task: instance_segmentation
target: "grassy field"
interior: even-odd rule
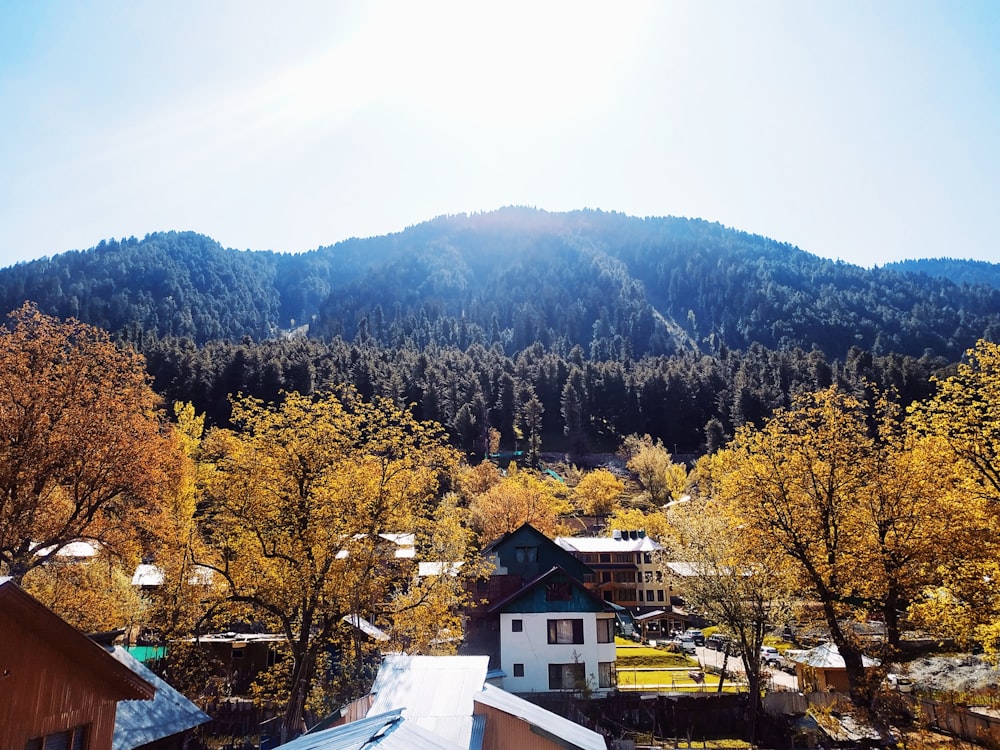
[[[701,672],[698,661],[684,654],[646,646],[619,639],[616,640],[618,689],[623,691],[636,690],[649,691],[654,690],[676,692],[701,691],[715,691],[718,686],[718,676]],[[738,687],[727,682],[722,687],[726,691],[734,690]]]

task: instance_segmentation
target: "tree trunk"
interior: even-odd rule
[[[315,656],[309,651],[301,658],[296,658],[293,668],[291,691],[281,726],[281,742],[285,743],[302,734],[305,729],[303,718],[306,700],[311,684],[311,674]]]
[[[883,609],[885,622],[886,636],[887,643],[893,651],[898,651],[900,645],[901,637],[899,626],[899,618],[898,611],[900,599],[899,591],[897,586],[891,581],[887,594]]]

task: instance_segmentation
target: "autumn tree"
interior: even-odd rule
[[[826,627],[845,661],[852,700],[859,706],[871,705],[877,688],[862,668],[861,647],[848,623],[873,611],[883,615],[922,582],[919,573],[933,566],[933,555],[947,555],[939,514],[947,510],[933,481],[933,466],[920,466],[919,454],[911,453],[898,426],[898,415],[885,399],[867,405],[835,388],[798,396],[790,409],[778,411],[759,429],[747,425],[739,430],[730,447],[713,456],[713,489],[733,510],[733,523],[763,551],[777,550],[791,565],[799,585],[821,604]]]
[[[932,632],[947,633],[965,643],[977,640],[993,653],[1000,653],[1000,600],[995,583],[1000,577],[1000,345],[980,340],[957,367],[953,375],[936,381],[937,392],[933,398],[913,405],[909,417],[910,426],[921,435],[927,436],[939,446],[944,458],[943,465],[953,467],[955,478],[950,489],[955,503],[960,503],[963,523],[953,526],[954,537],[949,545],[951,555],[939,564],[940,586],[927,588],[926,594],[914,604],[913,613],[918,622]]]
[[[669,539],[673,533],[666,515],[659,509],[644,510],[637,508],[618,507],[607,520],[606,527],[609,536],[616,530],[644,530],[648,536],[662,543]]]
[[[599,469],[585,473],[574,489],[573,494],[574,503],[587,515],[600,516],[610,515],[618,506],[620,498],[625,489],[622,481],[608,470],[604,469]]]
[[[512,463],[508,468],[506,477],[473,499],[470,508],[472,516],[471,523],[483,540],[491,540],[516,529],[528,522],[542,533],[552,536],[556,534],[559,517],[569,512],[571,506],[562,495],[562,486],[554,480],[527,469],[519,469]]]
[[[764,637],[774,624],[785,620],[791,603],[790,578],[784,573],[787,564],[773,548],[760,547],[736,527],[737,514],[720,498],[701,499],[670,508],[669,518],[674,534],[665,547],[660,559],[683,561],[691,566],[693,574],[684,578],[680,591],[686,605],[710,621],[719,623],[738,645],[749,687],[751,726],[751,742],[755,741],[757,720],[760,713],[762,666],[759,656]]]
[[[175,458],[158,410],[159,400],[149,384],[142,357],[131,350],[117,347],[103,331],[72,319],[64,321],[41,314],[35,306],[27,304],[10,314],[8,324],[0,332],[0,568],[19,582],[34,568],[52,560],[65,545],[78,539],[98,540],[111,549],[122,544],[130,528],[148,508],[155,508],[168,480],[168,468]]]
[[[207,563],[226,581],[228,602],[269,623],[286,637],[292,662],[286,685],[288,699],[281,727],[285,739],[300,731],[305,706],[321,655],[330,641],[347,627],[344,617],[362,616],[389,630],[408,631],[405,645],[415,651],[425,647],[433,629],[407,626],[429,601],[435,617],[442,613],[441,600],[460,608],[465,561],[471,561],[467,534],[454,524],[439,499],[454,475],[457,458],[438,425],[421,422],[384,399],[366,402],[350,391],[313,398],[289,393],[278,407],[245,397],[232,404],[236,430],[214,430],[205,440],[206,457],[215,465],[209,481],[203,530],[216,554]],[[447,575],[416,576],[412,561],[396,557],[394,540],[399,533],[414,534],[415,549],[432,555],[446,567]],[[450,638],[456,636],[457,621],[446,620]]]
[[[655,441],[648,435],[643,436],[631,435],[623,442],[622,451],[627,459],[627,468],[634,473],[654,504],[662,505],[671,500],[677,500],[685,495],[687,486],[687,472],[684,466],[675,462],[660,440]]]

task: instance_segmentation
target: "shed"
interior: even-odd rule
[[[795,654],[791,659],[795,662],[796,674],[800,688],[805,692],[848,692],[849,686],[845,662],[836,645],[828,641],[808,650]],[[863,656],[863,665],[865,669],[879,665],[878,660]]]
[[[84,746],[89,750],[111,750],[118,702],[128,700],[152,700],[156,691],[154,685],[114,658],[104,649],[25,592],[12,581],[0,579],[0,748],[33,748],[64,743],[66,747]]]

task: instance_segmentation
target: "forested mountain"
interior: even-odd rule
[[[264,339],[308,322],[310,335],[325,340],[333,336],[394,346],[497,344],[510,356],[537,342],[565,353],[577,345],[592,359],[745,349],[755,342],[771,349],[818,348],[831,357],[844,357],[853,345],[880,354],[940,355],[954,360],[977,339],[1000,336],[1000,288],[961,286],[941,278],[886,269],[871,270],[819,258],[791,246],[702,221],[673,218],[640,219],[595,211],[548,213],[531,209],[509,208],[487,214],[438,218],[389,236],[348,241],[300,255],[229,250],[201,235],[173,232],[104,243],[88,251],[67,253],[0,271],[0,305],[10,310],[29,298],[50,314],[74,317],[133,338],[145,335],[186,337],[199,344],[212,340]]]
[[[932,277],[946,279],[958,285],[968,284],[973,285],[984,284],[1000,290],[1000,264],[988,263],[983,261],[961,260],[950,258],[932,259],[908,260],[887,264],[883,268],[887,270],[923,274]]]
[[[283,391],[313,392],[337,384],[351,384],[367,397],[380,395],[446,426],[456,446],[482,456],[490,428],[500,431],[504,447],[536,446],[581,455],[590,449],[613,450],[624,435],[646,432],[677,452],[693,454],[716,448],[742,424],[759,421],[799,392],[837,384],[860,395],[873,385],[896,392],[905,404],[931,395],[931,375],[942,373],[980,338],[1000,338],[1000,290],[887,268],[871,270],[821,259],[796,248],[698,220],[670,218],[639,219],[594,211],[557,214],[511,207],[483,215],[443,217],[385,237],[351,240],[300,255],[229,250],[201,234],[171,232],[118,241],[0,270],[0,304],[9,311],[32,299],[47,314],[80,319],[111,331],[143,351],[156,389],[168,400],[190,401],[216,425],[229,420],[228,395],[242,393],[276,401]]]

